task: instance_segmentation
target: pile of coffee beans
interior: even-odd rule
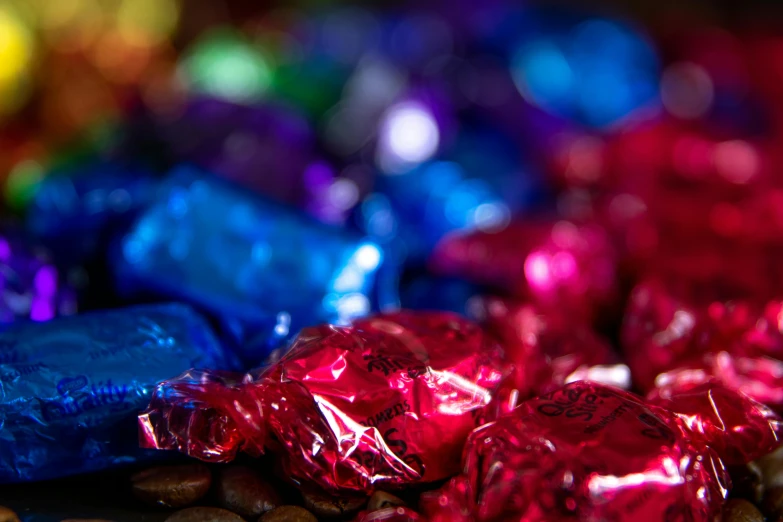
[[[370,512],[400,506],[416,507],[420,491],[390,492],[378,491],[368,498],[338,498],[320,493],[300,491],[275,476],[268,462],[248,459],[245,463],[225,465],[207,465],[197,462],[156,466],[126,475],[124,479],[138,506],[145,505],[169,522],[329,522],[354,521],[359,511]],[[747,466],[731,469],[732,483],[731,498],[726,502],[723,512],[722,522],[783,522],[783,448]],[[0,506],[0,522],[20,522],[20,517],[10,509]],[[119,520],[86,519],[66,519],[61,522],[123,522]]]
[[[387,492],[379,491],[368,498],[339,498],[315,492],[301,492],[277,479],[264,470],[251,464],[209,465],[194,463],[161,465],[133,472],[129,479],[129,488],[136,501],[155,510],[172,511],[165,522],[308,522],[353,520],[360,511],[370,512],[387,508],[415,504],[415,496],[405,494],[407,501]],[[0,508],[0,522],[19,522],[17,515],[11,510]],[[90,522],[83,519],[74,519],[67,522]]]
[[[745,467],[730,470],[733,486],[731,492],[731,497],[724,506],[722,520],[724,522],[783,522],[783,446],[774,452]]]

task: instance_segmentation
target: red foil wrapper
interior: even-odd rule
[[[594,317],[596,305],[610,304],[616,296],[616,258],[608,237],[603,228],[593,224],[579,225],[566,221],[544,223],[514,222],[497,232],[480,231],[454,234],[443,239],[434,250],[431,261],[433,269],[444,274],[463,277],[479,283],[495,285],[517,296],[524,297],[541,306],[556,308],[588,317]]]
[[[388,488],[440,480],[459,472],[459,458],[467,436],[484,418],[510,368],[504,362],[502,348],[476,324],[451,313],[400,312],[361,319],[351,327],[322,326],[303,330],[289,352],[280,361],[259,373],[236,377],[193,371],[158,386],[147,411],[139,416],[142,447],[175,449],[209,462],[230,462],[240,449],[255,455],[272,448],[279,454],[285,475],[299,485],[313,485],[338,494],[367,493],[380,486]]]
[[[608,231],[622,260],[621,272],[633,278],[653,272],[668,278],[682,279],[719,298],[738,297],[766,300],[783,294],[783,272],[776,261],[783,246],[783,184],[780,175],[781,155],[775,137],[754,137],[750,139],[733,139],[737,134],[717,128],[714,122],[685,122],[663,117],[606,138],[583,136],[565,138],[562,143],[561,180],[568,189],[561,195],[558,207],[563,216],[573,219],[594,219]]]
[[[506,352],[507,359],[514,365],[514,382],[518,400],[523,401],[540,394],[550,392],[576,380],[591,380],[628,389],[630,385],[630,371],[626,365],[620,364],[619,359],[607,341],[594,332],[590,325],[555,309],[542,310],[540,306],[494,297],[473,298],[468,305],[469,313],[500,341]]]
[[[621,340],[636,386],[646,392],[655,386],[658,375],[674,370],[701,370],[703,375],[720,377],[727,386],[738,389],[765,403],[778,404],[779,400],[770,402],[768,387],[775,385],[778,365],[776,361],[783,360],[783,334],[780,329],[783,312],[783,302],[773,301],[761,306],[745,301],[701,301],[680,297],[686,294],[658,280],[651,280],[638,285],[631,294],[622,326]],[[696,379],[699,383],[708,380],[693,372],[687,373],[679,372],[677,378],[670,374],[664,381]],[[752,380],[759,378],[765,390],[755,391]],[[722,367],[725,378],[716,374]],[[718,356],[722,351],[732,357]]]
[[[735,357],[726,352],[705,354],[690,361],[680,364],[677,368],[658,375],[655,381],[655,387],[647,396],[651,398],[668,395],[675,392],[688,390],[700,384],[711,382],[719,382],[728,388],[740,391],[779,412],[783,412],[783,362],[769,357]]]
[[[678,409],[678,413],[649,403],[634,395],[612,387],[580,380],[552,393],[527,401],[509,414],[474,431],[466,444],[463,473],[438,491],[424,494],[420,504],[431,522],[558,522],[575,521],[650,522],[671,521],[714,522],[731,483],[721,457],[747,462],[772,450],[783,432],[778,419],[770,410],[741,394],[711,384],[694,390],[681,402],[677,395],[662,401]]]

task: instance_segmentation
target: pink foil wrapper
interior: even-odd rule
[[[738,389],[767,404],[780,406],[781,399],[774,390],[780,378],[779,368],[783,359],[783,335],[779,327],[783,311],[783,302],[773,300],[761,306],[749,301],[698,301],[680,296],[688,294],[658,280],[648,280],[634,288],[628,303],[621,332],[621,340],[636,386],[646,392],[654,387],[658,378],[669,386],[674,381],[704,382],[717,377],[727,386]]]
[[[735,357],[726,352],[704,354],[681,364],[675,369],[660,374],[656,377],[655,386],[649,393],[648,397],[665,396],[674,392],[688,390],[703,383],[718,382],[729,388],[740,391],[779,412],[783,412],[783,362],[769,357]]]
[[[710,384],[691,391],[688,397],[673,396],[660,403],[675,408],[676,412],[647,402],[629,392],[581,380],[552,393],[529,400],[509,414],[474,431],[466,444],[463,473],[435,492],[425,493],[420,504],[431,522],[558,522],[575,521],[650,522],[670,521],[713,522],[718,515],[731,483],[721,458],[746,463],[774,449],[782,432],[779,419],[767,408],[738,393]]]
[[[477,325],[453,313],[399,312],[359,320],[351,327],[322,326],[303,330],[290,350],[279,362],[264,370],[244,377],[193,371],[158,386],[147,411],[139,416],[141,443],[147,448],[175,449],[209,462],[230,462],[241,449],[254,455],[272,449],[279,455],[285,476],[301,486],[314,485],[334,494],[369,493],[377,487],[396,487],[445,479],[459,471],[459,457],[467,437],[474,428],[483,423],[498,390],[511,369],[504,361],[502,348]]]
[[[469,313],[489,332],[499,340],[505,349],[507,358],[514,366],[514,382],[519,402],[537,395],[555,390],[570,382],[578,380],[591,380],[620,387],[626,389],[630,387],[630,370],[620,360],[607,341],[599,336],[588,323],[556,309],[544,309],[534,304],[493,297],[481,297],[470,300],[468,307]]]
[[[432,255],[431,266],[440,273],[463,277],[479,283],[495,285],[506,291],[545,307],[554,307],[591,318],[595,316],[597,306],[613,303],[616,297],[616,258],[608,236],[602,227],[594,224],[578,225],[568,221],[546,222],[539,223],[517,221],[498,231],[461,233],[448,236],[439,243]]]

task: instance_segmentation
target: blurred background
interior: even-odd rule
[[[40,320],[129,302],[111,281],[110,265],[131,266],[142,255],[132,239],[119,256],[105,255],[153,201],[180,218],[183,198],[176,187],[158,201],[156,191],[168,172],[186,163],[230,181],[246,193],[260,193],[340,230],[301,225],[289,247],[275,224],[290,214],[235,195],[217,194],[215,215],[228,216],[213,232],[234,258],[204,239],[191,250],[176,228],[134,227],[131,238],[158,233],[163,268],[186,266],[198,298],[183,297],[215,313],[209,287],[218,266],[225,276],[212,290],[244,312],[249,301],[266,314],[263,335],[282,342],[303,326],[399,307],[446,309],[485,319],[494,312],[467,310],[474,295],[492,295],[537,305],[536,314],[553,311],[549,329],[569,334],[594,328],[629,356],[637,390],[647,391],[658,372],[670,369],[672,361],[652,361],[655,343],[683,348],[705,318],[674,300],[649,298],[669,291],[699,307],[712,302],[704,316],[719,339],[750,338],[760,346],[783,347],[783,312],[767,305],[783,291],[783,1],[634,0],[512,3],[499,0],[434,0],[430,2],[258,2],[225,0],[0,0],[0,214],[48,248],[32,266],[15,266],[14,246],[0,240],[4,324],[22,316]],[[779,366],[774,367],[774,399],[764,396],[753,371],[748,385],[764,403],[781,405]],[[369,242],[346,247],[340,234],[348,230]],[[313,303],[302,303],[296,285],[315,287]],[[32,489],[17,503],[31,506],[44,496]],[[272,255],[262,242],[273,245],[280,274],[265,268]],[[331,250],[352,253],[348,261],[327,260]],[[517,315],[524,335],[532,325],[525,310]],[[720,303],[747,298],[751,311]],[[228,209],[244,205],[252,211],[229,215]],[[232,332],[247,347],[246,331]],[[646,280],[663,280],[661,287],[642,285]],[[198,214],[195,229],[210,220]],[[593,346],[580,337],[574,346]]]

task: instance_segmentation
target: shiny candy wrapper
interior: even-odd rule
[[[783,430],[778,419],[770,410],[739,393],[711,385],[693,390],[689,397],[672,397],[664,403],[673,410],[651,404],[620,389],[580,380],[557,391],[526,402],[507,415],[476,430],[467,441],[464,459],[464,472],[439,491],[424,494],[422,505],[431,522],[459,521],[464,522],[552,522],[586,520],[622,522],[674,521],[711,522],[717,518],[731,482],[723,463],[749,462],[774,449]]]
[[[586,323],[553,309],[544,311],[535,305],[494,297],[474,297],[468,305],[469,314],[500,341],[506,353],[507,360],[514,365],[514,381],[518,400],[523,401],[540,394],[550,392],[576,380],[590,380],[626,389],[630,388],[630,371],[626,365],[620,363],[619,358],[606,340],[602,338]]]
[[[139,450],[133,427],[137,413],[148,404],[151,392],[157,383],[170,376],[191,367],[232,367],[205,321],[190,308],[180,304],[144,306],[84,314],[40,323],[24,322],[10,325],[0,333],[0,377],[3,393],[0,402],[0,416],[3,428],[0,432],[0,482],[41,480],[108,468],[155,456],[153,452]]]
[[[45,321],[57,316],[73,315],[77,310],[77,297],[74,289],[63,280],[63,276],[51,262],[46,251],[29,243],[22,235],[12,232],[0,235],[0,288],[2,295],[0,302],[0,323],[11,323],[18,320],[29,319],[36,321]]]
[[[282,360],[266,369],[246,376],[191,372],[159,385],[146,412],[139,417],[141,443],[146,448],[177,449],[205,461],[224,462],[232,460],[240,449],[256,455],[267,450],[278,452],[286,477],[303,487],[314,486],[335,494],[370,493],[376,488],[392,488],[444,479],[459,471],[459,457],[468,434],[483,421],[509,369],[504,363],[502,349],[474,323],[448,312],[400,312],[359,319],[351,327],[323,326],[304,329]]]
[[[726,387],[740,391],[779,412],[783,412],[783,361],[767,357],[733,356],[727,352],[722,352],[702,354],[680,363],[675,368],[658,375],[655,380],[655,387],[649,392],[648,397],[656,397],[690,389],[701,384],[711,382],[719,382]]]
[[[248,338],[283,339],[307,325],[324,322],[343,323],[355,316],[366,314],[370,308],[369,293],[373,286],[375,273],[383,260],[379,246],[347,231],[321,224],[289,208],[250,193],[245,189],[187,168],[180,168],[171,174],[155,203],[142,214],[122,241],[114,268],[122,292],[127,294],[140,289],[155,294],[181,299],[195,304],[230,323],[233,330]],[[252,365],[261,360],[263,353],[248,353]]]
[[[498,231],[449,235],[441,241],[434,252],[430,261],[434,270],[444,274],[464,277],[475,282],[494,285],[544,306],[565,309],[585,317],[594,316],[596,305],[608,305],[614,300],[616,292],[616,259],[608,236],[602,228],[594,224],[578,225],[567,221],[549,222],[527,222],[517,221]]]
[[[236,104],[214,98],[199,98],[188,101],[179,118],[162,118],[155,121],[153,133],[169,151],[175,161],[192,164],[280,201],[300,205],[308,204],[306,168],[313,155],[314,142],[312,133],[305,118],[295,110],[281,106]]]
[[[119,162],[103,161],[78,166],[63,172],[55,172],[44,178],[36,188],[35,194],[27,209],[26,225],[30,233],[51,249],[60,263],[75,264],[91,260],[105,251],[113,235],[123,230],[138,213],[154,200],[160,182],[152,173],[140,167]]]
[[[753,379],[767,374],[766,381],[775,375],[775,361],[783,361],[783,335],[778,327],[783,302],[771,301],[763,305],[750,301],[727,301],[696,299],[689,292],[672,282],[651,279],[641,283],[633,290],[626,309],[621,332],[621,340],[636,386],[646,392],[653,387],[659,374],[680,368],[709,371],[721,366],[727,371],[731,367]],[[758,396],[752,384],[740,388],[755,398],[767,403],[763,394]],[[731,386],[732,372],[726,372],[726,384]],[[732,357],[715,357],[722,352]],[[765,384],[758,382],[759,390]],[[691,372],[691,378],[698,377]]]

